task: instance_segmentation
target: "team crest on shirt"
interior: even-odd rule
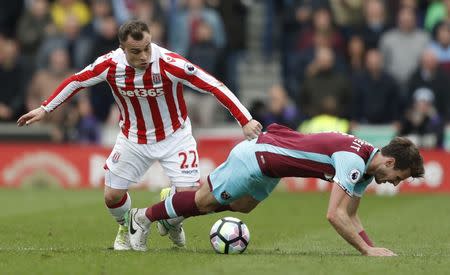
[[[156,85],[161,84],[162,80],[161,75],[159,74],[152,74],[152,79],[153,85]]]
[[[359,181],[361,177],[361,172],[359,170],[355,169],[354,169],[350,171],[349,178],[352,183],[355,183]]]
[[[220,196],[222,196],[220,197],[224,200],[227,200],[231,198],[231,196],[228,192],[224,191],[223,191]]]
[[[115,152],[112,157],[112,161],[113,163],[117,163],[118,162],[121,155],[120,152]]]
[[[197,69],[193,64],[189,63],[185,63],[184,68],[185,73],[189,75],[192,75],[196,73]]]

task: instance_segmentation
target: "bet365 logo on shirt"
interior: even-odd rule
[[[165,93],[164,92],[163,88],[158,88],[146,89],[140,88],[142,89],[125,90],[118,88],[120,94],[124,96],[133,97],[158,97],[163,95]]]

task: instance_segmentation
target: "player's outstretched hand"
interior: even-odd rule
[[[247,140],[250,140],[258,137],[261,132],[262,128],[262,125],[257,121],[253,119],[243,126],[243,133]]]
[[[29,125],[35,122],[42,120],[46,114],[46,111],[41,107],[39,107],[25,114],[18,119],[17,124],[20,127],[24,125]]]
[[[386,248],[378,247],[371,247],[367,252],[365,255],[368,256],[398,256],[394,252]]]

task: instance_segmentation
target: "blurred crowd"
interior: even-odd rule
[[[266,0],[266,32],[264,36],[264,52],[266,60],[272,58],[274,54],[280,53],[282,85],[276,85],[269,90],[268,101],[255,104],[252,108],[264,125],[277,121],[306,132],[329,130],[348,132],[362,124],[377,125],[391,125],[398,135],[409,136],[420,146],[430,148],[443,148],[445,127],[450,121],[450,92],[448,82],[450,78],[450,1],[386,0],[294,0],[276,1]]]
[[[153,41],[184,56],[222,81],[239,97],[246,91],[239,88],[240,78],[237,67],[247,52],[248,15],[256,1],[265,6],[261,42],[265,62],[280,61],[280,82],[265,90],[267,100],[254,102],[250,108],[253,115],[265,125],[275,122],[286,125],[303,132],[334,130],[349,132],[360,124],[380,125],[392,125],[399,135],[413,135],[420,146],[439,148],[443,146],[445,126],[450,122],[450,93],[449,89],[450,69],[450,0],[432,1],[404,0],[179,0],[19,0],[0,2],[0,82],[2,86],[0,94],[0,121],[13,122],[21,114],[37,107],[48,97],[63,79],[88,65],[97,57],[118,47],[117,28],[126,20],[136,18],[146,21],[151,27]],[[53,141],[99,143],[101,125],[116,125],[118,114],[107,84],[103,83],[81,93],[48,117],[48,123],[54,124]],[[191,93],[186,101],[206,109],[214,105],[214,98],[206,95]],[[192,115],[197,125],[209,127],[214,125],[213,116]]]

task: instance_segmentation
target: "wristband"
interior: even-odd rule
[[[363,229],[362,231],[361,231],[358,233],[361,238],[371,247],[373,247],[373,244],[369,237]]]

